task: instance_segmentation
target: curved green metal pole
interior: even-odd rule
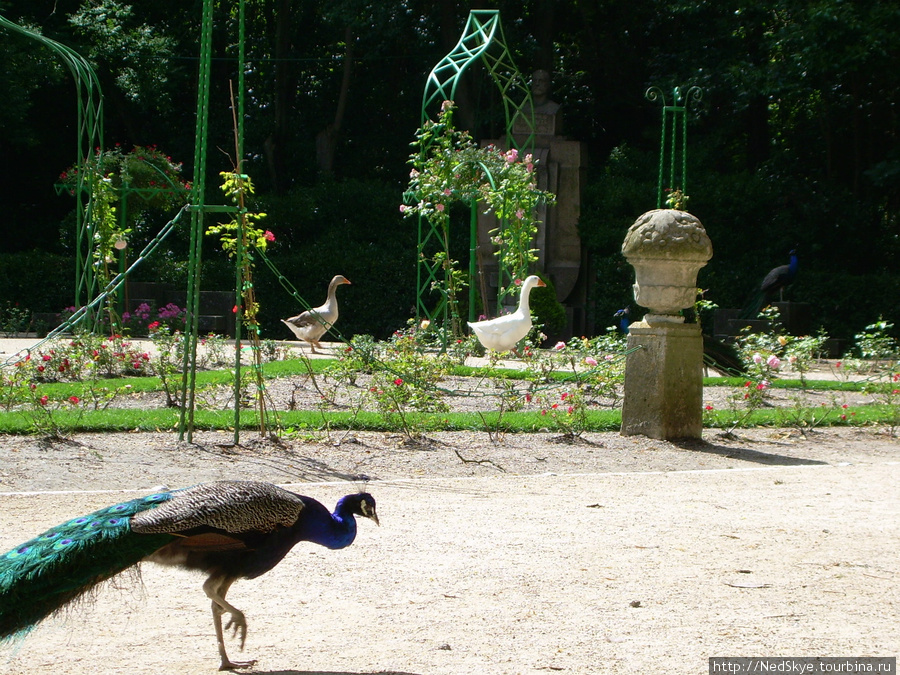
[[[90,304],[97,290],[97,280],[93,265],[94,255],[94,243],[91,228],[91,217],[93,202],[90,182],[83,179],[90,173],[84,169],[92,162],[94,148],[103,148],[103,97],[98,77],[86,59],[70,48],[56,41],[22,27],[0,15],[0,26],[34,40],[49,48],[63,60],[75,80],[77,100],[77,164],[79,176],[76,192],[76,212],[77,224],[76,241],[75,308]],[[95,322],[98,314],[93,314]]]

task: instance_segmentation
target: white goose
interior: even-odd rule
[[[518,308],[514,313],[487,320],[476,322],[467,322],[470,327],[484,347],[497,352],[503,352],[513,350],[519,341],[527,335],[532,327],[532,319],[530,311],[529,297],[533,287],[542,287],[547,286],[537,275],[531,275],[525,279],[522,284]]]
[[[325,303],[318,307],[305,311],[298,315],[281,321],[293,332],[297,338],[310,344],[313,353],[317,353],[316,347],[321,347],[319,340],[325,333],[338,319],[338,306],[336,298],[336,290],[339,285],[352,283],[341,275],[335,275],[329,284]]]

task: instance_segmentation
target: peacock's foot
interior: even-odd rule
[[[254,666],[257,662],[255,659],[247,661],[234,662],[224,657],[218,670],[225,671],[247,668]]]
[[[240,638],[240,649],[243,650],[245,643],[247,632],[247,623],[244,614],[238,610],[230,611],[230,618],[224,629],[225,631],[232,630],[232,638],[236,638],[239,634]]]

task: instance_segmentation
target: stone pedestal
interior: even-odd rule
[[[621,433],[625,435],[639,434],[658,439],[700,438],[702,434],[702,401],[703,343],[699,324],[685,324],[680,310],[692,307],[697,293],[697,273],[712,256],[712,245],[700,221],[687,212],[669,209],[660,209],[643,214],[629,229],[622,250],[627,260],[635,269],[634,297],[638,304],[650,310],[644,319],[629,326],[628,349],[633,351],[627,355]]]
[[[627,347],[630,352],[626,358],[625,393],[622,414],[621,435],[641,435],[659,439],[700,438],[702,433],[702,367],[703,343],[699,324],[688,324],[668,322],[650,323],[641,320],[630,325]]]

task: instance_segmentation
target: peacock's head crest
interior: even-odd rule
[[[362,492],[354,495],[349,495],[341,500],[345,508],[352,514],[372,519],[376,524],[380,525],[376,510],[376,503],[374,497],[367,493]]]

